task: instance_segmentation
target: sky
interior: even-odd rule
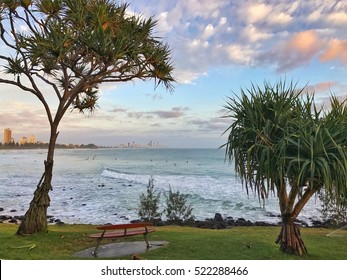
[[[299,1],[277,0],[199,0],[129,0],[129,11],[147,18],[152,17],[157,20],[155,35],[161,37],[164,42],[168,43],[172,52],[172,61],[175,68],[173,75],[176,80],[174,92],[167,92],[164,87],[155,87],[154,81],[145,82],[139,81],[101,86],[100,91],[99,108],[91,116],[68,111],[61,124],[58,143],[113,145],[131,142],[146,144],[151,141],[158,142],[162,146],[174,148],[217,148],[227,141],[227,134],[223,134],[232,121],[222,117],[225,113],[224,106],[228,98],[238,94],[242,88],[247,89],[253,84],[262,86],[265,81],[274,83],[280,80],[294,81],[300,87],[305,87],[316,95],[316,101],[324,103],[331,94],[346,97],[347,89],[347,0],[338,1],[322,0]],[[10,127],[16,141],[25,136],[35,135],[37,140],[48,141],[49,125],[41,103],[34,97],[8,85],[1,84],[0,98],[2,106],[0,113],[0,142],[2,142],[3,129]]]

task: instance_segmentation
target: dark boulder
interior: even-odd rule
[[[329,219],[327,220],[322,223],[322,227],[327,228],[334,228],[338,227],[338,222],[334,219]]]
[[[214,221],[218,223],[223,223],[224,221],[222,215],[220,213],[216,213],[214,217]]]
[[[322,222],[317,220],[313,220],[311,221],[312,227],[317,227],[317,228],[322,226]]]
[[[246,220],[243,218],[238,218],[235,222],[235,226],[246,226],[247,224]]]
[[[14,217],[7,215],[1,215],[0,218],[0,220],[4,220],[3,221],[12,219]]]
[[[226,225],[229,227],[231,227],[235,225],[235,219],[234,221],[233,217],[230,217],[230,216],[226,218],[225,221]]]
[[[262,221],[256,221],[254,224],[254,226],[268,226],[270,225],[266,222]]]

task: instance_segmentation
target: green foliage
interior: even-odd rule
[[[168,194],[169,195],[165,195],[166,199],[166,202],[164,210],[167,220],[167,222],[177,224],[187,223],[191,223],[194,221],[194,217],[192,214],[193,209],[191,205],[189,205],[187,199],[187,195],[182,194],[178,191],[174,192],[170,187]],[[159,210],[161,193],[154,189],[154,180],[152,176],[148,182],[146,194],[141,194],[138,212],[139,217],[144,220],[148,220],[153,222],[154,224],[160,219],[162,214]]]
[[[225,107],[228,111],[227,117],[232,118],[233,122],[227,131],[230,131],[228,141],[225,146],[229,159],[235,161],[235,169],[245,181],[247,187],[254,188],[259,195],[268,195],[269,191],[274,189],[274,184],[283,181],[285,169],[283,166],[286,149],[286,141],[285,137],[293,131],[297,130],[297,119],[300,118],[302,106],[299,101],[300,95],[303,90],[295,90],[295,85],[291,83],[288,87],[285,83],[281,82],[273,86],[268,83],[264,83],[264,89],[254,85],[248,90],[241,89],[240,97],[230,98]]]
[[[141,194],[140,196],[140,200],[138,214],[143,220],[149,221],[153,222],[161,217],[161,213],[159,212],[160,192],[157,192],[154,188],[154,180],[152,176],[149,180],[147,187],[147,192],[145,196],[145,194]]]
[[[330,97],[330,110],[318,109],[312,96],[304,92],[304,88],[297,89],[296,84],[283,82],[273,85],[265,83],[263,88],[254,85],[249,89],[245,90],[241,89],[241,94],[237,97],[230,98],[225,107],[228,111],[227,117],[232,118],[232,123],[226,132],[229,132],[228,142],[224,145],[228,159],[235,162],[235,169],[240,175],[246,185],[246,190],[252,189],[265,201],[270,192],[274,192],[279,198],[282,217],[295,219],[311,196],[323,188],[328,192],[337,194],[335,198],[342,194],[346,194],[347,182],[347,115],[344,102],[335,97]]]
[[[324,191],[320,193],[319,197],[322,203],[322,210],[321,210],[324,220],[331,219],[337,224],[335,225],[346,225],[347,223],[347,197],[341,194],[338,198],[334,197],[337,195],[333,192],[334,193],[324,192]]]
[[[166,200],[166,206],[165,211],[167,218],[168,221],[170,222],[179,224],[183,222],[184,223],[191,222],[194,220],[194,216],[192,214],[193,209],[191,205],[189,204],[188,206],[187,195],[181,194],[178,190],[175,192],[170,188],[167,197],[165,194]]]
[[[51,86],[57,95],[65,111],[68,106],[81,112],[95,109],[98,98],[98,84],[105,82],[123,82],[135,79],[147,80],[152,78],[156,81],[156,85],[163,83],[167,89],[172,90],[173,77],[171,75],[173,68],[171,64],[171,52],[168,46],[152,34],[156,23],[152,18],[145,19],[142,17],[130,16],[127,10],[128,4],[119,4],[115,1],[107,0],[41,0],[23,1],[9,0],[1,2],[0,9],[0,21],[1,41],[15,53],[13,57],[2,54],[0,58],[3,62],[5,73],[15,75],[17,82],[1,79],[0,82],[9,83],[17,86],[36,95],[43,102],[43,95],[40,91],[36,79],[40,80]],[[30,85],[24,82],[23,76],[30,80]]]

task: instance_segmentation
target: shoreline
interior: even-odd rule
[[[214,218],[206,218],[203,220],[197,220],[186,222],[177,222],[158,220],[154,221],[154,226],[165,226],[170,225],[189,226],[198,228],[211,229],[223,229],[235,227],[239,227],[264,226],[268,227],[281,226],[282,224],[281,222],[275,223],[271,223],[263,221],[259,221],[253,222],[249,220],[242,218],[235,218],[231,217],[223,218],[221,214],[216,213]],[[338,224],[334,219],[328,219],[324,221],[319,221],[311,219],[311,225],[299,220],[294,221],[302,228],[336,228],[347,225],[347,223],[342,223]],[[25,216],[15,216],[7,215],[0,215],[0,224],[12,224],[19,225]],[[66,223],[54,217],[55,216],[48,215],[47,218],[48,225],[73,225],[77,223]],[[138,219],[129,221],[131,223],[142,222]]]
[[[138,206],[140,195],[145,193],[149,178],[153,175],[155,189],[162,194],[159,211],[163,213],[165,206],[165,197],[171,188],[178,191],[187,196],[187,203],[192,205],[194,215],[196,220],[204,221],[208,218],[214,218],[215,213],[221,213],[224,219],[231,215],[234,219],[243,218],[252,222],[262,221],[276,224],[280,221],[277,197],[273,195],[268,196],[265,207],[255,195],[246,193],[238,177],[230,170],[230,166],[224,163],[224,152],[207,149],[171,149],[135,150],[128,149],[109,152],[105,150],[91,151],[65,151],[56,155],[53,184],[53,191],[49,194],[52,199],[47,214],[67,223],[82,224],[127,223],[132,220],[138,219]],[[0,215],[24,215],[30,203],[38,181],[37,174],[42,174],[42,162],[45,155],[35,152],[16,152],[2,158],[4,169],[2,175],[2,199],[0,203],[0,208],[6,208]],[[321,220],[321,214],[318,203],[312,199],[303,210],[298,218],[311,225],[310,217],[316,220]],[[161,219],[167,219],[164,212]]]

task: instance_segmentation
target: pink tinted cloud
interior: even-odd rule
[[[308,31],[299,32],[294,34],[286,41],[280,43],[271,50],[260,57],[260,60],[271,63],[277,63],[277,70],[281,72],[284,71],[290,70],[294,68],[302,66],[308,63],[320,52],[321,52],[321,48],[325,46],[325,40],[321,38],[317,32],[313,30],[306,30]]]
[[[296,52],[300,53],[305,56],[311,56],[315,54],[319,49],[318,45],[320,41],[320,39],[316,31],[312,30],[307,30],[309,31],[298,32],[300,33],[295,33],[290,39],[287,46],[287,51],[292,52]]]
[[[318,83],[314,85],[308,86],[307,89],[309,92],[313,92],[317,93],[328,92],[332,90],[330,89],[338,85],[338,83],[333,81],[326,81],[324,82]]]
[[[336,59],[339,60],[344,63],[347,63],[347,40],[343,40],[333,39],[328,44],[326,49],[322,55],[320,57],[321,61],[325,62]]]
[[[322,37],[316,30],[308,30],[293,34],[287,41],[280,43],[271,50],[260,57],[261,60],[272,63],[276,63],[278,71],[284,71],[305,65],[313,59],[318,57],[321,62],[327,62],[335,60],[345,64],[347,64],[347,40],[342,40],[334,38],[329,40]]]
[[[296,33],[290,38],[288,42],[287,42],[282,45],[282,49],[283,61],[279,61],[280,68],[285,69],[291,68],[305,64],[309,62],[320,50],[322,43],[322,41],[315,30],[311,30]]]

